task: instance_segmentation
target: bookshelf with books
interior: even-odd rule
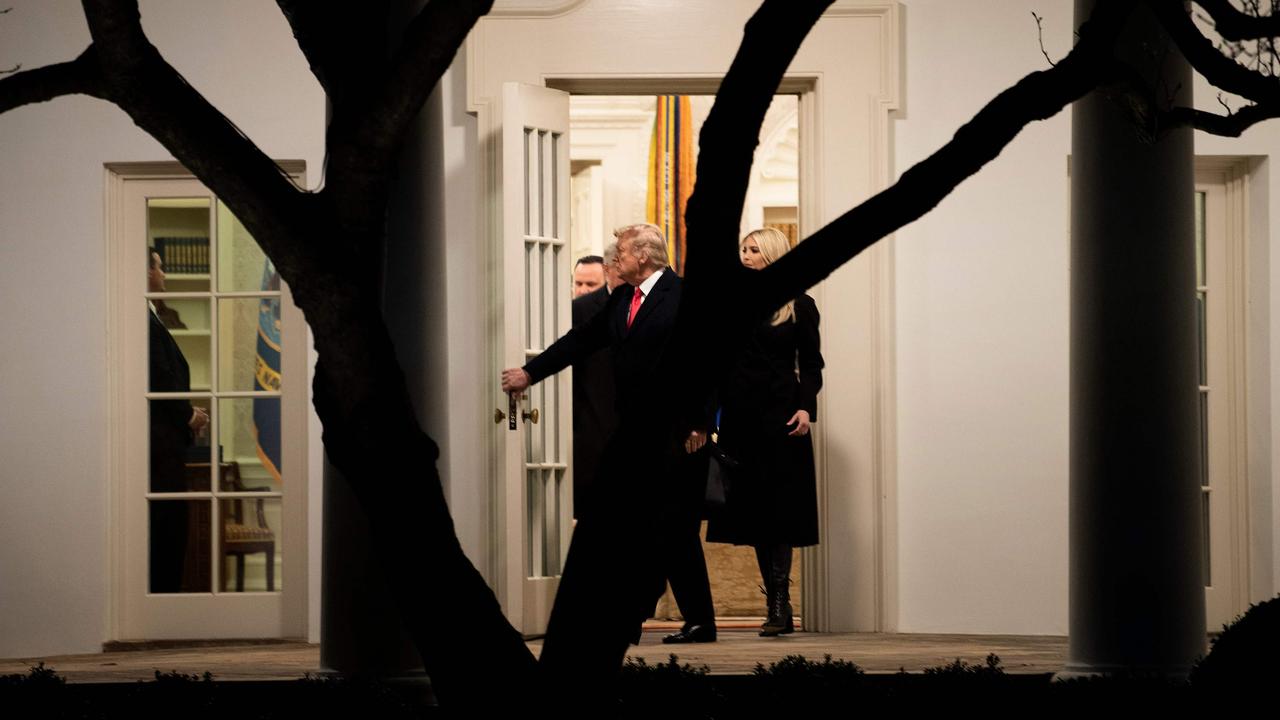
[[[209,197],[191,198],[153,198],[148,201],[148,246],[162,258],[165,271],[165,293],[211,293],[210,258],[211,202]],[[212,345],[211,298],[207,297],[168,297],[158,300],[157,305],[164,309],[159,315],[182,351],[190,367],[192,391],[201,392],[211,390]]]
[[[209,237],[155,237],[152,244],[164,261],[166,272],[170,277],[203,278],[207,281],[209,274]]]

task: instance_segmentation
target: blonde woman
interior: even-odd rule
[[[772,636],[794,632],[789,584],[793,548],[818,543],[816,485],[810,427],[816,419],[816,396],[822,384],[823,359],[820,353],[819,314],[812,298],[803,294],[782,307],[755,329],[720,389],[719,444],[726,453],[740,462],[724,509],[709,521],[708,541],[754,546],[766,596],[767,617],[759,635]],[[785,236],[773,228],[763,228],[749,233],[740,243],[740,258],[745,267],[760,271],[791,249]]]

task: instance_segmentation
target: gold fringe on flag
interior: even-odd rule
[[[676,273],[683,276],[686,248],[685,207],[694,187],[695,177],[694,140],[691,128],[690,96],[660,95],[657,99],[657,114],[650,148],[647,199],[647,221],[661,228],[667,240],[669,262]]]

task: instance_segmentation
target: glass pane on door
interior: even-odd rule
[[[167,279],[167,290],[171,292],[209,291],[210,265],[210,199],[206,197],[190,198],[149,198],[147,205],[147,244],[161,259]]]
[[[278,392],[282,385],[281,360],[282,334],[280,324],[278,297],[220,299],[218,305],[219,344],[218,391],[223,392],[264,390]]]
[[[155,493],[174,493],[207,491],[209,487],[209,473],[210,451],[206,427],[201,424],[210,404],[207,398],[155,399],[148,401],[149,450],[149,491]]]
[[[222,558],[220,591],[225,592],[277,592],[282,590],[282,569],[283,561],[279,539],[281,534],[282,500],[278,497],[245,497],[221,500],[220,508],[219,557]]]
[[[534,356],[555,342],[568,329],[563,319],[572,289],[566,269],[568,261],[559,218],[559,133],[527,127],[524,132],[524,275],[526,294],[523,323],[526,352]],[[568,509],[561,501],[563,481],[567,468],[567,440],[562,432],[561,399],[567,390],[557,374],[528,389],[529,407],[539,410],[539,423],[525,423],[526,505],[526,572],[528,577],[552,577],[560,574],[567,535]]]
[[[1211,535],[1209,507],[1212,486],[1210,474],[1210,422],[1209,411],[1210,393],[1215,390],[1210,384],[1208,341],[1208,304],[1217,300],[1209,297],[1206,225],[1206,193],[1198,190],[1195,194],[1194,211],[1194,232],[1196,267],[1195,310],[1196,314],[1198,405],[1198,428],[1200,451],[1200,461],[1198,471],[1202,493],[1202,528],[1201,549],[1203,584],[1207,587],[1212,587],[1211,558]]]
[[[279,291],[279,278],[269,281],[264,278],[264,269],[268,264],[265,253],[243,225],[222,201],[216,202],[218,261],[217,285],[220,292],[248,292],[264,290]],[[268,276],[275,276],[272,271]]]
[[[155,499],[148,501],[149,537],[149,593],[208,593],[212,588],[210,558],[210,505],[208,500]]]
[[[239,398],[223,399],[219,401],[219,454],[223,462],[235,462],[239,487],[225,476],[220,491],[279,491],[283,466],[281,451],[281,401],[279,396],[269,397]]]
[[[150,474],[148,504],[149,587],[153,593],[279,592],[282,586],[282,460],[281,371],[283,359],[280,280],[258,244],[224,204],[207,197],[147,198],[147,255],[145,297],[148,307],[148,406]]]

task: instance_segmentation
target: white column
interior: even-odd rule
[[[1193,142],[1190,130],[1173,131],[1152,142],[1145,139],[1121,102],[1098,90],[1073,105],[1071,186],[1070,555],[1070,641],[1066,675],[1142,671],[1182,677],[1205,648],[1204,591],[1201,576],[1199,456],[1196,372]],[[1191,105],[1191,69],[1141,5],[1119,41],[1117,55],[1150,81],[1161,98],[1176,93],[1177,104]],[[1077,25],[1087,18],[1096,0],[1075,0]]]

